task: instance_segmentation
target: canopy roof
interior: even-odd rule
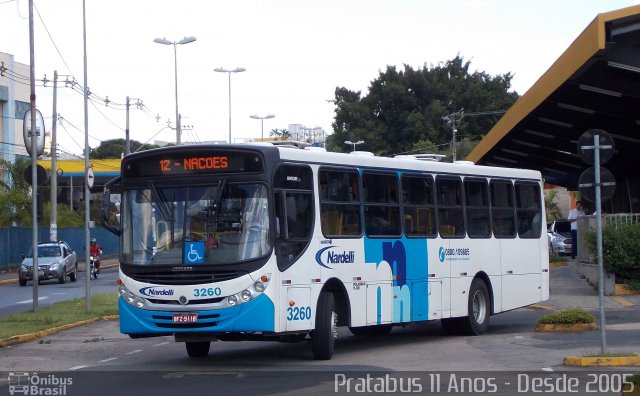
[[[512,107],[499,121],[473,151],[468,155],[467,159],[485,165],[526,168],[540,170],[546,182],[576,190],[578,179],[583,170],[589,167],[577,156],[577,141],[584,132],[591,129],[603,129],[614,138],[615,152],[611,161],[604,166],[611,170],[619,183],[626,178],[637,177],[640,173],[638,162],[640,155],[640,6],[634,6],[598,15],[549,69]]]

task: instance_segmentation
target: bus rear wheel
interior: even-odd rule
[[[457,324],[462,334],[474,336],[484,334],[487,330],[489,325],[490,311],[490,299],[488,289],[485,283],[482,279],[476,278],[471,283],[468,302],[468,317],[459,318]]]
[[[202,358],[207,357],[209,352],[210,346],[210,342],[205,341],[203,342],[187,342],[185,343],[188,356],[192,358]]]
[[[316,314],[315,327],[311,335],[311,340],[313,355],[316,360],[328,360],[332,358],[334,351],[335,340],[337,337],[337,316],[335,310],[335,302],[333,294],[325,291],[321,293],[318,301]]]

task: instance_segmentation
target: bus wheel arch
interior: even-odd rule
[[[492,300],[490,291],[490,284],[481,276],[475,276],[469,289],[468,304],[468,316],[458,318],[456,322],[458,328],[462,334],[474,336],[483,334],[487,331],[489,324],[489,320],[491,313]]]
[[[329,292],[333,294],[337,318],[337,326],[346,326],[350,324],[351,318],[350,312],[351,312],[349,296],[344,285],[338,278],[330,278],[325,284],[322,289],[322,292]]]

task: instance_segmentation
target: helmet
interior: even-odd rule
[[[95,244],[97,242],[96,238],[91,238],[90,241],[91,244]]]

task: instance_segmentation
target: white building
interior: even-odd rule
[[[10,162],[14,162],[16,155],[28,155],[24,146],[23,133],[23,118],[26,112],[30,107],[30,87],[29,78],[30,74],[29,65],[18,63],[14,61],[14,56],[0,51],[0,113],[2,116],[0,124],[0,157]]]

